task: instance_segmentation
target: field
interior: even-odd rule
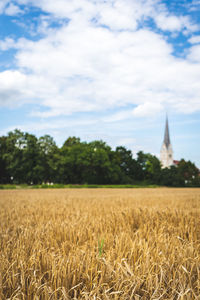
[[[7,190],[0,190],[0,299],[88,299],[94,300],[101,299],[133,299],[137,300],[144,299],[200,299],[200,189],[176,189],[159,188],[155,189],[89,189]]]

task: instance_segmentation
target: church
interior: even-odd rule
[[[176,164],[174,160],[173,159],[173,153],[172,146],[170,141],[169,128],[168,121],[168,117],[166,117],[165,131],[164,136],[164,140],[161,148],[160,155],[160,159],[162,167],[163,168],[169,168],[171,166]]]

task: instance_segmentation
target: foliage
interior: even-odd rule
[[[67,184],[96,185],[134,185],[134,184],[176,186],[200,186],[200,180],[199,171],[193,163],[182,159],[177,167],[173,166],[167,169],[161,169],[161,165],[159,159],[154,155],[140,151],[137,154],[137,158],[133,158],[132,151],[120,145],[114,150],[103,141],[82,142],[78,137],[70,137],[64,142],[63,146],[59,148],[51,136],[47,135],[38,138],[32,134],[26,133],[16,129],[13,132],[9,132],[7,136],[0,137],[0,184],[18,184],[39,185],[43,184],[42,188],[49,187],[47,183],[53,183],[65,185]]]

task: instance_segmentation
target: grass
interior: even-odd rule
[[[102,239],[98,241],[98,245],[99,257],[101,257],[103,253],[104,239]]]
[[[154,188],[159,187],[158,185],[148,184],[144,182],[145,183],[136,184],[116,185],[108,185],[88,184],[51,184],[44,184],[32,185],[22,184],[18,185],[12,184],[2,184],[0,185],[0,189],[5,189],[3,190],[12,189],[59,189],[68,188],[72,189],[89,188],[132,188]]]
[[[90,189],[4,190],[0,190],[0,250],[0,299],[48,300],[61,299],[120,299],[124,300],[157,299],[178,299],[182,300],[199,299],[200,291],[200,189],[173,189],[161,188],[157,189]]]

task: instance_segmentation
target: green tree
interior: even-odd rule
[[[11,180],[6,161],[6,155],[8,151],[7,148],[7,137],[3,136],[1,137],[0,138],[0,183],[10,183]]]
[[[195,165],[195,164],[190,161],[186,161],[183,159],[181,159],[177,167],[178,175],[178,176],[184,180],[186,186],[198,186],[200,185],[200,181],[199,170]]]
[[[52,137],[48,135],[44,135],[38,139],[39,153],[40,158],[38,162],[38,172],[40,175],[40,180],[43,182],[55,182],[56,179],[57,181],[59,177],[57,173],[58,173],[57,163],[60,158],[59,155],[59,150],[55,142]]]
[[[185,183],[183,178],[179,175],[178,170],[176,166],[172,166],[169,168],[165,168],[161,170],[161,175],[160,184],[164,186],[181,187],[185,186]]]
[[[79,162],[79,158],[82,152],[84,152],[84,148],[86,144],[87,143],[81,143],[79,138],[73,137],[69,137],[64,143],[60,151],[60,160],[58,163],[59,175],[60,179],[59,181],[63,183],[71,183],[75,184],[82,183],[82,169]]]
[[[122,173],[121,178],[121,183],[125,184],[130,183],[132,183],[137,180],[140,175],[142,171],[141,167],[137,161],[132,157],[132,151],[130,150],[128,150],[124,147],[120,146],[116,148],[116,156]]]
[[[7,171],[12,181],[16,183],[22,183],[25,177],[25,173],[23,170],[23,149],[26,147],[25,134],[19,130],[15,129],[13,132],[9,132],[7,137],[6,140],[6,152],[4,155],[5,163],[6,161]]]
[[[44,135],[38,139],[33,134],[25,133],[17,129],[12,132],[9,132],[7,136],[0,137],[0,183],[31,183],[35,184],[45,182],[71,183],[78,184],[84,183],[97,184],[120,184],[133,183],[139,181],[144,181],[169,186],[200,186],[200,181],[199,170],[192,162],[182,159],[177,167],[173,166],[170,168],[161,169],[160,162],[157,157],[148,153],[138,152],[136,161],[132,156],[132,152],[124,147],[120,146],[114,151],[103,141],[81,142],[80,138],[74,137],[70,137],[66,140],[61,148],[58,148],[52,137],[48,135]]]
[[[37,138],[33,135],[28,133],[25,133],[25,137],[26,145],[23,149],[22,152],[22,159],[23,177],[23,181],[30,184],[31,183],[36,184],[41,182],[42,180],[42,174],[38,171],[40,171],[39,164],[40,166],[40,154],[38,142]]]
[[[81,183],[102,184],[119,182],[119,174],[120,169],[118,167],[114,162],[114,156],[113,152],[109,146],[105,142],[101,141],[94,141],[90,143],[80,142],[79,138],[73,138],[73,142],[71,144],[71,138],[66,141],[61,149],[61,157],[60,168],[62,176],[62,180],[66,183]]]
[[[37,138],[33,135],[26,133],[21,132],[21,131],[16,129],[12,132],[9,132],[6,141],[6,146],[7,152],[3,155],[7,166],[7,170],[10,176],[14,183],[38,183],[40,180],[40,175],[38,172],[39,152],[39,148],[37,144]]]
[[[139,164],[141,168],[141,173],[138,175],[140,176],[139,179],[147,180],[151,182],[152,183],[158,184],[160,183],[161,175],[161,164],[159,160],[156,156],[152,155],[149,153],[144,153],[141,151],[140,150],[137,154],[137,161]]]
[[[113,153],[110,146],[108,146],[105,142],[101,141],[94,141],[88,144],[90,156],[89,154],[89,167],[87,171],[87,175],[88,179],[94,183],[103,184],[111,183],[117,180],[116,175],[116,171],[115,167],[114,162],[112,164]]]
[[[63,147],[70,147],[81,143],[81,142],[80,138],[73,136],[74,137],[70,137],[64,142]]]

